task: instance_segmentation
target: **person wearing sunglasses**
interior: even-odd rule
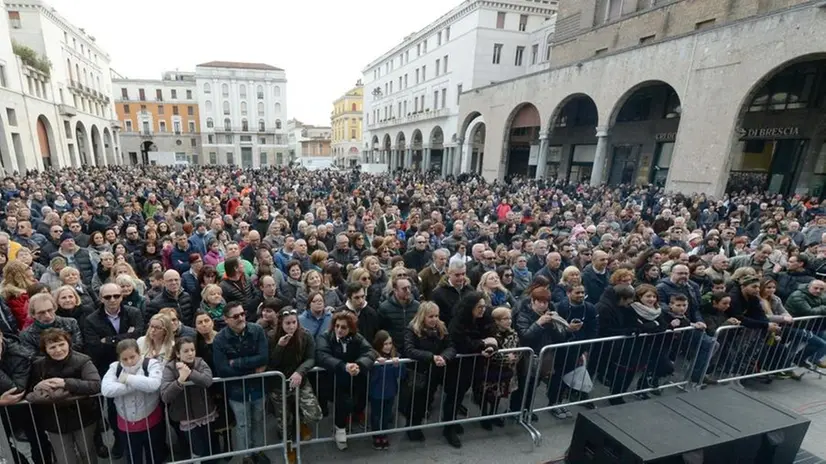
[[[241,302],[236,300],[226,303],[223,314],[226,325],[217,335],[213,343],[213,356],[217,377],[236,377],[245,376],[264,371],[268,364],[269,348],[266,333],[260,325],[247,322],[247,315]],[[259,447],[265,445],[264,428],[264,405],[263,378],[256,378],[243,381],[231,381],[226,383],[226,395],[237,422],[235,429],[235,445],[238,450]],[[262,453],[258,453],[251,459],[258,464],[269,464],[269,459]]]
[[[85,323],[81,324],[86,353],[90,355],[102,378],[109,369],[110,365],[119,360],[115,349],[119,342],[126,339],[137,339],[145,334],[145,323],[140,310],[123,302],[121,289],[116,283],[107,283],[101,286],[99,293],[101,304],[98,310],[87,316]],[[115,441],[111,454],[111,458],[118,459],[124,454],[119,434],[115,434]],[[117,424],[114,404],[110,402],[108,419],[110,424]],[[99,442],[96,435],[95,442]]]

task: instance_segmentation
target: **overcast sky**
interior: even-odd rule
[[[85,28],[111,56],[113,69],[126,77],[159,79],[164,70],[193,70],[196,64],[216,60],[264,62],[287,70],[288,114],[310,124],[329,125],[333,100],[351,88],[362,75],[362,70],[369,62],[396,45],[407,35],[424,27],[458,4],[461,0],[240,0],[226,1],[204,0],[145,0],[123,4],[109,0],[45,0],[77,27]]]

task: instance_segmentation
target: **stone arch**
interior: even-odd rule
[[[114,140],[110,131],[109,128],[104,128],[103,133],[103,138],[104,148],[106,159],[107,164],[111,166],[119,164],[115,151],[115,147]]]
[[[596,129],[599,119],[598,108],[595,101],[590,95],[583,93],[574,93],[566,96],[557,103],[547,121],[548,152],[546,162],[542,168],[541,176],[553,179],[559,178],[576,182],[580,182],[590,179],[597,145]],[[572,144],[570,139],[579,140],[584,143]]]
[[[477,116],[466,124],[464,132],[464,144],[460,161],[460,173],[466,173],[470,172],[477,173],[481,173],[483,164],[484,154],[484,148],[486,137],[486,123],[484,118],[481,114],[477,114]]]
[[[396,134],[395,143],[396,149],[397,149],[401,150],[406,148],[406,141],[407,139],[403,131],[399,131],[397,135]]]
[[[40,115],[37,120],[37,129],[38,143],[42,165],[44,169],[57,168],[61,167],[56,142],[52,125],[45,115]],[[39,167],[40,162],[36,163]]]
[[[93,165],[98,166],[105,166],[102,150],[102,142],[100,132],[96,125],[93,124],[91,127],[91,139],[93,158]]]
[[[431,170],[437,168],[441,168],[445,160],[445,153],[444,149],[445,137],[443,129],[437,125],[433,127],[429,136],[429,155],[425,157],[426,166],[425,166],[426,170]]]
[[[74,167],[85,166],[91,165],[91,158],[90,154],[91,144],[88,132],[83,122],[78,121],[76,125],[75,136],[78,157],[76,160],[72,160]]]
[[[539,135],[542,125],[540,113],[534,104],[529,102],[522,102],[512,110],[505,123],[504,144],[504,156],[501,157],[499,170],[506,176],[521,175],[531,178],[535,176],[535,167],[531,169],[530,161],[532,151],[539,153]]]
[[[477,111],[472,111],[463,118],[462,123],[459,133],[460,139],[455,142],[462,143],[469,127],[472,122],[483,115]]]
[[[749,190],[756,188],[784,194],[806,193],[822,197],[826,191],[826,172],[823,167],[825,160],[820,156],[826,146],[826,110],[823,106],[823,84],[826,80],[826,53],[819,52],[799,55],[779,63],[766,63],[766,70],[744,94],[737,109],[731,147],[723,172],[727,179],[726,192]]]
[[[674,86],[663,80],[656,79],[643,81],[632,86],[619,97],[613,106],[604,126],[610,128],[609,143],[607,148],[606,167],[603,178],[609,185],[653,183],[664,188],[666,183],[679,128],[682,111],[681,100]]]

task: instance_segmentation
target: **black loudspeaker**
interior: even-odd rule
[[[706,390],[587,411],[578,415],[566,462],[573,464],[770,464],[786,464],[793,463],[810,424],[809,420],[741,389],[732,387],[719,387]]]

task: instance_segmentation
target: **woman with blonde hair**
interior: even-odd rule
[[[10,260],[3,269],[3,278],[0,284],[0,295],[8,305],[16,322],[17,328],[22,331],[26,328],[33,322],[28,313],[28,306],[29,296],[26,289],[35,282],[33,271],[28,265],[21,261],[17,260]]]
[[[575,266],[568,266],[563,271],[559,283],[552,286],[553,288],[551,301],[555,304],[567,300],[567,289],[574,285],[578,285],[582,283],[581,272],[579,268]]]
[[[226,302],[223,297],[223,292],[220,286],[216,284],[207,284],[201,292],[201,301],[200,310],[208,314],[214,321],[216,330],[221,330],[226,324],[223,317],[223,312]]]
[[[112,279],[122,275],[128,275],[133,281],[133,287],[142,297],[145,293],[146,287],[142,279],[139,278],[130,264],[126,262],[117,262],[112,268]]]
[[[516,308],[516,301],[512,294],[505,287],[502,283],[497,271],[486,271],[481,277],[476,289],[482,293],[489,307],[498,307],[502,306],[512,308]]]
[[[322,250],[316,250],[311,253],[310,257],[310,261],[311,269],[321,272],[327,260],[329,255],[326,251]]]
[[[136,288],[134,279],[124,273],[114,278],[114,281],[121,289],[123,297],[122,302],[136,308],[140,309],[142,313],[145,311],[145,298],[140,294]]]
[[[321,292],[324,296],[325,306],[336,308],[343,304],[336,291],[326,286],[322,275],[319,271],[313,270],[308,270],[303,277],[303,286],[298,289],[296,296],[296,308],[300,311],[308,310],[308,297],[311,292],[316,291]]]
[[[86,318],[95,311],[94,305],[84,305],[83,301],[74,288],[68,285],[64,285],[55,290],[52,294],[56,304],[56,315],[62,317],[75,319],[82,331],[85,324]]]
[[[378,308],[381,301],[381,297],[385,287],[389,281],[388,275],[377,256],[367,256],[362,260],[361,267],[368,270],[371,284],[367,292],[367,300],[369,305],[374,308]]]
[[[137,341],[142,356],[164,362],[170,360],[173,354],[175,331],[171,321],[166,315],[158,313],[152,316],[147,327],[147,331],[146,335],[140,337]]]

